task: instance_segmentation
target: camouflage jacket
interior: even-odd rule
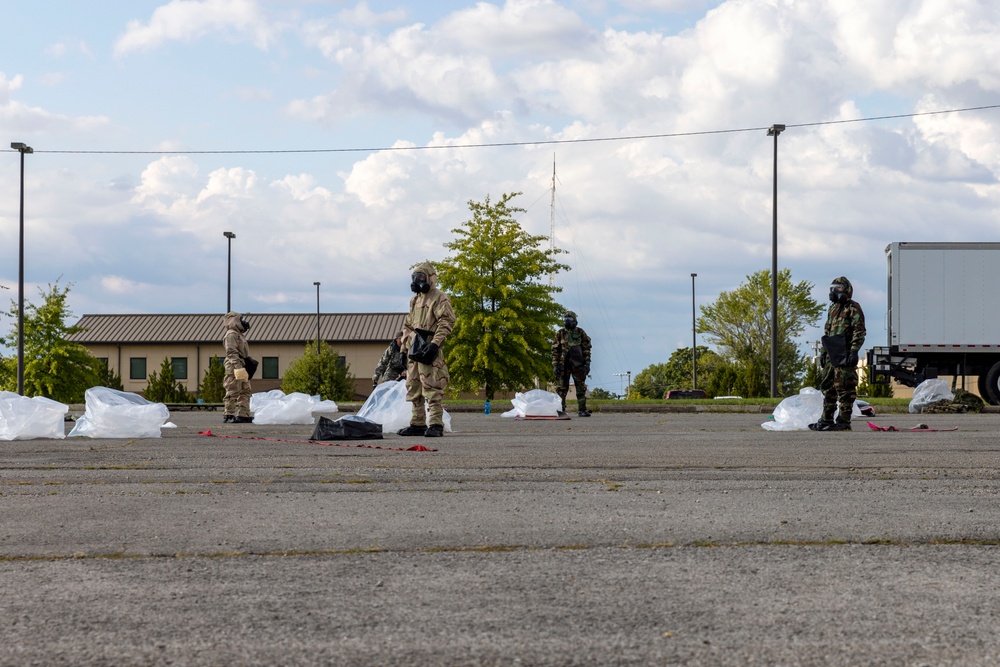
[[[860,305],[852,299],[843,304],[835,303],[829,307],[827,319],[824,330],[824,335],[828,336],[843,335],[849,352],[859,352],[863,345],[866,337],[865,317]]]
[[[378,383],[384,381],[397,381],[407,368],[407,358],[405,353],[393,341],[383,353],[374,371],[373,378],[373,383]]]
[[[591,350],[592,344],[591,339],[582,328],[577,327],[571,331],[563,327],[557,332],[552,345],[552,363],[554,367],[572,368],[591,365]]]
[[[428,293],[414,295],[410,301],[410,311],[404,321],[403,330],[403,348],[409,350],[412,344],[414,331],[418,329],[433,332],[432,341],[440,348],[455,326],[456,318],[448,295],[433,286]]]

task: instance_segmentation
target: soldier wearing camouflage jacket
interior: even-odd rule
[[[586,394],[587,390],[586,379],[590,371],[592,341],[584,330],[578,326],[576,314],[572,311],[567,311],[564,315],[564,328],[559,329],[552,344],[552,361],[556,384],[556,392],[560,396],[562,409],[565,413],[570,379],[572,377],[575,385],[578,405],[578,416],[583,417],[592,416],[586,405]]]
[[[851,430],[851,419],[858,383],[857,367],[860,350],[865,341],[866,331],[864,314],[859,304],[853,300],[853,286],[847,278],[842,276],[835,279],[830,287],[829,297],[831,302],[824,330],[824,339],[829,341],[820,357],[823,368],[820,388],[823,393],[823,411],[820,421],[809,425],[810,429],[821,431]],[[845,358],[841,358],[841,351],[846,352]],[[839,408],[839,412],[834,420],[835,413]]]
[[[441,437],[444,431],[443,408],[443,395],[448,385],[449,375],[441,347],[455,326],[456,318],[448,296],[436,287],[437,274],[432,264],[425,262],[414,267],[411,277],[411,290],[414,294],[410,301],[410,310],[404,321],[402,341],[404,350],[410,350],[418,332],[429,344],[431,360],[425,363],[410,358],[406,374],[406,399],[412,406],[410,425],[396,433],[407,436]],[[428,408],[425,417],[425,402]]]

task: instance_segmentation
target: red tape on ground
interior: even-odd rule
[[[428,448],[422,445],[417,445],[407,448],[378,446],[380,445],[354,444],[309,440],[295,440],[271,438],[256,436],[221,435],[212,433],[210,429],[205,431],[199,431],[198,434],[203,436],[230,439],[238,439],[288,443],[309,444],[315,444],[330,447],[337,447],[360,448],[395,451],[437,452],[437,449]]]

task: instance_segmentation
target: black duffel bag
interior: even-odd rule
[[[433,339],[434,332],[419,329],[415,329],[412,344],[408,355],[409,359],[425,364],[431,364],[437,359],[438,350],[434,350],[428,349]]]
[[[253,378],[256,371],[260,363],[255,359],[249,356],[245,357],[241,357],[244,364],[244,367],[248,374],[248,380]]]
[[[310,439],[315,441],[383,439],[382,424],[354,415],[346,415],[334,421],[321,415]]]

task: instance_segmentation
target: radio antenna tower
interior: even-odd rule
[[[550,220],[550,251],[555,250],[555,205],[556,183],[556,171],[555,152],[553,155],[553,169],[551,189]],[[550,287],[554,287],[555,281],[555,276],[554,272],[550,272],[549,279]]]

